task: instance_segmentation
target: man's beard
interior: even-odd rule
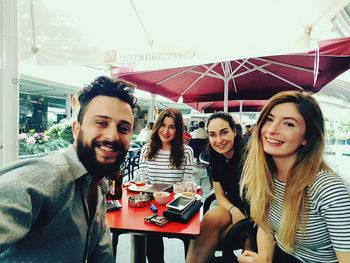
[[[84,143],[83,137],[83,133],[84,132],[80,131],[77,140],[77,151],[78,157],[87,170],[93,177],[94,179],[99,180],[104,177],[110,178],[114,178],[116,173],[119,169],[119,166],[124,162],[127,151],[124,146],[124,145],[119,142],[115,141],[116,142],[102,141],[102,142],[95,140],[95,139],[91,141],[91,146]],[[102,163],[97,160],[95,148],[102,145],[105,145],[111,148],[118,153],[117,157],[114,163]]]

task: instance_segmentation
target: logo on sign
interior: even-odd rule
[[[105,54],[105,63],[109,64],[111,63],[115,63],[116,61],[117,54],[116,50],[109,50],[111,51],[106,51]]]

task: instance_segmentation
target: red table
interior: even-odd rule
[[[124,188],[123,192],[123,196],[121,200],[122,208],[116,211],[110,212],[107,213],[107,224],[110,228],[113,235],[113,247],[115,254],[119,234],[126,233],[133,233],[131,240],[132,242],[132,249],[131,262],[146,262],[145,251],[145,234],[153,233],[165,237],[175,237],[183,240],[185,244],[192,238],[196,238],[200,232],[200,222],[201,210],[186,224],[171,222],[167,225],[163,227],[144,222],[144,218],[152,214],[153,213],[149,206],[138,208],[128,206],[128,197],[134,195],[139,194],[125,190]],[[158,209],[158,214],[162,215],[167,206],[163,205],[157,205],[153,199],[151,203],[155,204]],[[173,193],[171,193],[171,198],[169,201],[173,199]]]

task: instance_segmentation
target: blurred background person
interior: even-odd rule
[[[184,144],[188,145],[192,137],[188,131],[188,129],[186,125],[184,125],[184,131],[183,135],[184,139]]]
[[[239,136],[242,140],[243,138],[243,130],[241,124],[237,123],[239,124],[236,124],[236,132],[237,132],[236,136]]]
[[[67,122],[68,118],[67,120],[67,114],[63,114],[62,118],[60,119],[59,123],[63,123]]]
[[[149,122],[146,126],[146,127],[142,129],[137,137],[137,141],[143,144],[149,142],[150,140],[152,131],[154,124],[153,122]]]
[[[245,126],[245,132],[243,136],[244,142],[247,143],[251,136],[253,131],[252,126],[248,124],[248,125]]]
[[[193,131],[192,134],[192,138],[195,139],[208,139],[208,134],[206,130],[205,129],[205,123],[204,121],[200,121],[198,124],[198,128]]]

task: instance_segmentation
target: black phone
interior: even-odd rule
[[[121,208],[122,207],[119,201],[117,200],[108,200],[106,203],[107,212],[109,212],[117,210]]]

